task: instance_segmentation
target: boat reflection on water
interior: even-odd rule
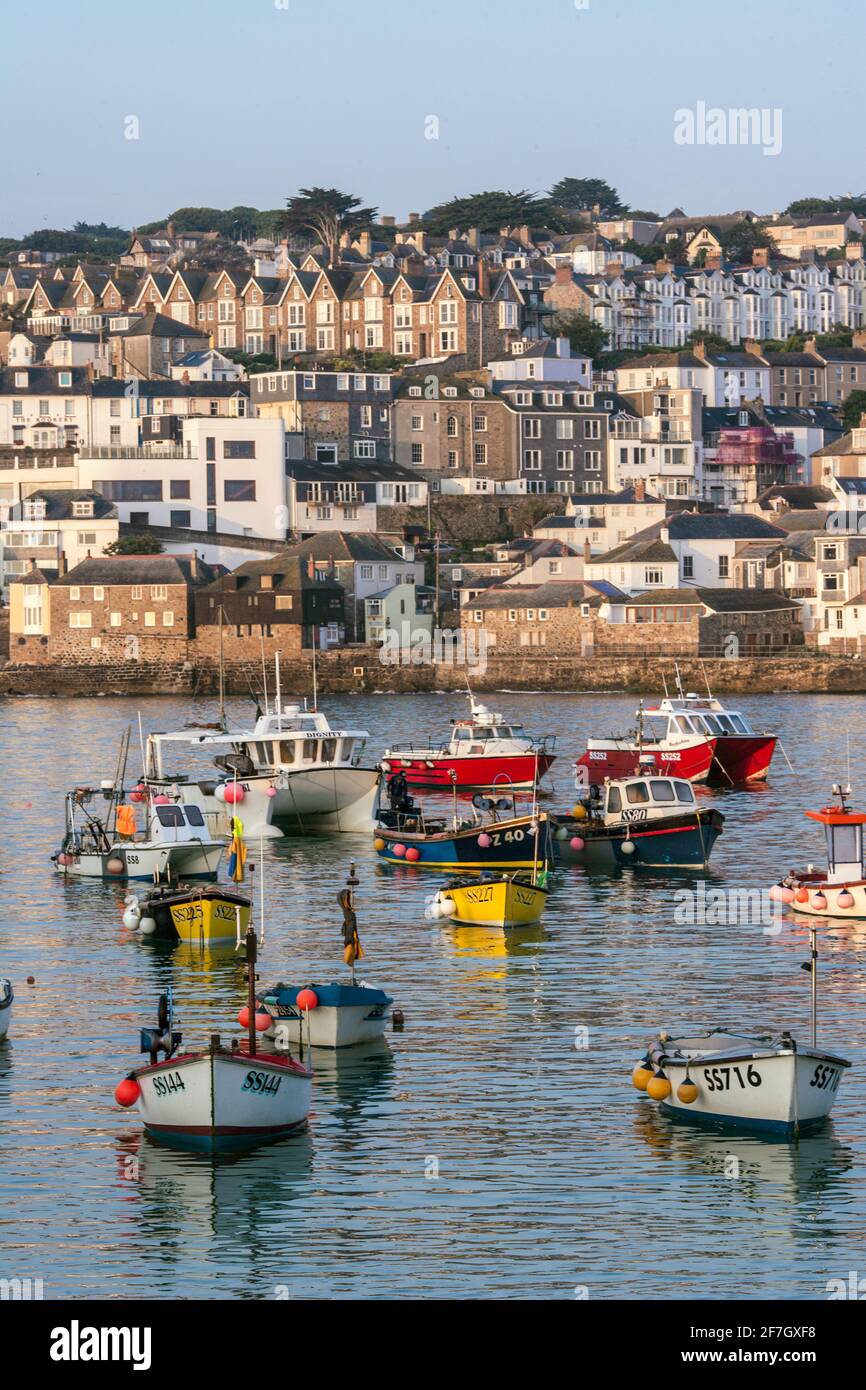
[[[188,1267],[190,1243],[205,1238],[243,1250],[252,1264],[258,1248],[273,1238],[267,1236],[309,1192],[314,1152],[314,1135],[308,1130],[262,1149],[219,1157],[166,1147],[142,1132],[121,1136],[115,1149],[118,1180],[125,1189],[128,1205],[139,1225],[138,1238],[147,1244],[157,1265]]]
[[[459,954],[482,959],[502,959],[511,956],[534,955],[536,946],[547,941],[548,937],[544,927],[540,922],[521,927],[504,928],[459,924],[445,919],[440,924],[444,937],[451,941]]]
[[[742,1208],[748,1201],[766,1217],[776,1210],[777,1202],[783,1205],[806,1199],[815,1200],[839,1183],[854,1166],[855,1150],[837,1138],[830,1118],[820,1128],[793,1141],[789,1138],[766,1135],[756,1136],[697,1127],[655,1107],[641,1106],[634,1123],[635,1134],[653,1150],[653,1163],[666,1162],[677,1165],[681,1178],[697,1174],[719,1180],[707,1195],[707,1202],[722,1204],[725,1190],[730,1190],[730,1202]],[[776,1201],[768,1201],[768,1186],[772,1187]],[[670,1179],[673,1175],[668,1169],[660,1177]],[[795,1206],[791,1214],[799,1220]]]

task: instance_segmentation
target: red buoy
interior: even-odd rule
[[[265,1033],[271,1026],[273,1021],[269,1013],[263,1011],[255,1013],[255,1031]]]
[[[237,1016],[237,1020],[240,1026],[246,1030],[249,1026],[249,1010],[247,1006],[243,1006],[239,1011]]]
[[[296,999],[296,1003],[297,1007],[303,1010],[310,1010],[315,1009],[318,1005],[318,997],[313,989],[305,988],[298,992]]]
[[[115,1087],[114,1097],[117,1104],[125,1108],[134,1105],[141,1095],[141,1089],[138,1082],[132,1077],[126,1077]]]

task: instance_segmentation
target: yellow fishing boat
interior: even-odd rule
[[[165,939],[177,939],[194,944],[223,942],[233,944],[245,933],[250,920],[251,902],[247,896],[229,887],[214,884],[198,886],[177,885],[156,888],[139,905],[139,929],[143,934]]]
[[[547,899],[546,875],[524,871],[506,874],[463,877],[452,880],[434,896],[427,910],[432,921],[447,918],[465,925],[505,928],[534,924],[541,918]]]

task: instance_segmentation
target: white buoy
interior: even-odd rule
[[[140,919],[139,930],[145,935],[152,935],[156,930],[156,922],[152,917],[147,916]]]
[[[453,915],[456,911],[456,904],[453,899],[443,897],[439,899],[438,907],[439,909],[439,915],[443,917]]]

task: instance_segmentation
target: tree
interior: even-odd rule
[[[107,555],[121,555],[154,554],[161,553],[164,548],[160,540],[147,531],[134,534],[125,534],[104,547],[103,553]]]
[[[287,212],[284,218],[284,228],[290,232],[310,234],[322,242],[328,250],[330,264],[336,261],[338,244],[343,231],[351,233],[374,222],[377,214],[377,208],[362,206],[359,198],[331,188],[314,187],[300,190],[298,194],[287,200]]]
[[[566,177],[558,181],[550,191],[550,198],[553,204],[570,210],[591,211],[598,205],[603,215],[617,216],[627,211],[626,205],[621,202],[616,189],[600,178],[580,178]]]
[[[569,341],[573,352],[579,355],[588,356],[595,359],[604,351],[607,345],[607,334],[605,330],[586,315],[576,312],[563,312],[552,320],[549,330],[552,336],[566,337]]]
[[[555,231],[563,224],[557,220],[550,204],[524,189],[515,192],[495,190],[454,198],[427,211],[422,218],[423,228],[434,235],[446,235],[453,229],[464,231],[477,227],[483,232],[496,234],[505,226],[531,225],[549,227]]]
[[[253,265],[252,256],[237,242],[218,237],[206,241],[188,252],[184,259],[184,263],[197,269],[219,271],[223,269],[238,269],[251,270]]]
[[[732,350],[732,344],[722,336],[712,333],[696,330],[688,335],[683,346],[672,350],[678,352],[692,352],[696,344],[702,343],[708,352],[726,352]]]
[[[866,391],[858,389],[851,392],[846,399],[842,408],[841,417],[845,430],[851,430],[860,424],[861,415],[866,412]]]
[[[744,219],[736,223],[721,234],[720,239],[723,257],[727,260],[742,264],[751,261],[753,250],[761,248],[772,249],[775,244],[764,228],[763,224],[750,222]]]

